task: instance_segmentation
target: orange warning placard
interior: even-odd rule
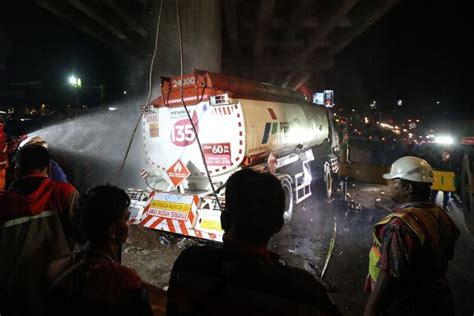
[[[179,186],[190,174],[190,172],[180,159],[178,159],[167,171],[167,173],[172,183],[175,187]]]

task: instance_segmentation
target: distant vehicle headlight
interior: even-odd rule
[[[450,136],[446,135],[435,136],[435,143],[442,144],[444,144],[449,145],[454,143],[454,138]]]

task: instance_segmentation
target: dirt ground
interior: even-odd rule
[[[371,226],[389,212],[375,206],[377,204],[389,206],[390,201],[386,195],[386,187],[381,185],[371,185],[359,183],[349,184],[348,191],[350,195],[349,204],[336,199],[329,202],[325,199],[314,196],[306,200],[295,208],[292,220],[271,241],[269,247],[280,254],[287,263],[309,271],[323,283],[344,315],[361,315],[367,298],[362,289],[367,270],[368,252],[371,245]],[[133,225],[131,231],[131,235],[123,250],[123,263],[136,269],[143,279],[152,284],[166,289],[173,263],[182,249],[194,244],[200,244],[204,242],[148,229]],[[474,302],[471,297],[474,292],[474,270],[471,265],[474,260],[474,245],[472,237],[465,226],[459,205],[452,201],[452,209],[449,213],[458,224],[462,232],[461,237],[456,246],[455,259],[451,262],[448,274],[452,289],[458,315],[474,315]],[[336,224],[335,245],[328,266],[322,279],[321,275],[327,256],[330,241]]]

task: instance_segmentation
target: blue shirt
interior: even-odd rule
[[[61,167],[60,167],[58,163],[51,159],[50,160],[50,178],[55,181],[64,182],[68,182],[67,179],[67,178]]]

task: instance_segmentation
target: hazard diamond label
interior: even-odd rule
[[[175,187],[179,186],[190,174],[190,172],[180,159],[178,159],[167,171],[167,173],[172,183]]]

